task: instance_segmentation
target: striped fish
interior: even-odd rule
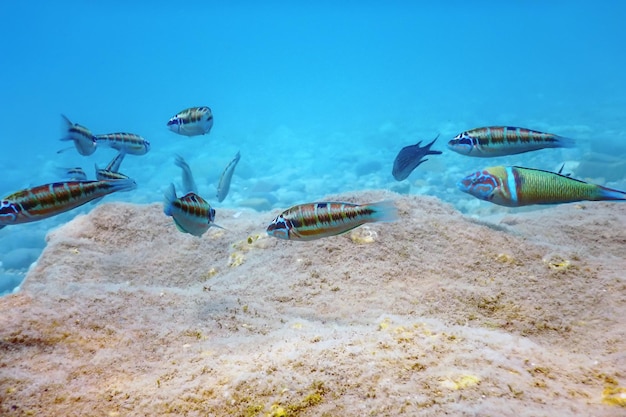
[[[5,197],[0,204],[0,228],[10,225],[33,222],[60,214],[117,191],[127,191],[136,188],[134,180],[129,179],[120,181],[72,181],[51,183],[22,190]]]
[[[84,170],[80,167],[75,167],[73,168],[58,168],[59,173],[65,178],[69,180],[76,181],[82,181],[87,180],[87,176]]]
[[[377,222],[390,222],[398,219],[397,210],[392,201],[384,201],[376,203],[360,205],[342,202],[322,202],[297,205],[285,211],[274,219],[267,229],[267,234],[277,238],[289,240],[308,241],[340,234],[347,232],[366,223]]]
[[[535,169],[512,166],[497,166],[478,171],[466,177],[458,183],[459,189],[477,198],[507,207],[516,207],[537,204],[556,204],[580,201],[626,200],[625,192],[585,182],[557,173]]]
[[[128,179],[129,177],[119,172],[120,167],[126,153],[125,150],[121,150],[116,157],[114,157],[104,169],[100,169],[97,164],[95,165],[96,177],[99,180],[111,180]]]
[[[194,107],[183,110],[168,120],[167,125],[170,130],[181,135],[188,136],[194,136],[208,134],[213,126],[213,117],[211,109],[205,105],[201,107]]]
[[[150,143],[140,135],[129,133],[119,132],[117,133],[103,134],[95,135],[94,139],[97,145],[106,146],[127,154],[138,155],[145,155],[150,149]]]
[[[178,230],[184,233],[188,233],[199,237],[207,231],[212,226],[222,228],[214,223],[215,215],[215,211],[206,200],[194,193],[189,193],[182,197],[177,198],[174,185],[170,184],[169,188],[165,191],[164,210],[165,215],[172,217]]]
[[[234,171],[240,159],[240,152],[238,151],[233,160],[231,160],[224,170],[219,180],[217,191],[217,198],[219,202],[222,202],[226,197],[229,191],[230,185]]]
[[[60,141],[73,141],[76,149],[81,155],[86,156],[93,154],[96,149],[96,142],[94,136],[88,128],[71,122],[65,115],[61,115],[64,121],[64,128],[66,131],[66,135]],[[72,148],[65,148],[57,152],[60,153]]]
[[[493,157],[516,154],[548,148],[575,147],[574,139],[554,135],[556,134],[546,133],[518,127],[494,126],[496,127],[482,127],[463,132],[448,142],[449,149],[464,155],[476,157]]]

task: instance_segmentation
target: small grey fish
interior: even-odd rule
[[[198,194],[197,186],[196,185],[190,168],[188,164],[181,156],[177,155],[176,157],[175,164],[182,169],[182,173],[183,187],[185,193],[193,193]]]
[[[220,178],[217,189],[217,198],[219,202],[222,202],[226,197],[229,191],[231,180],[234,173],[235,168],[238,163],[240,159],[240,152],[238,151],[233,160],[231,160],[224,170]]]
[[[434,140],[424,147],[420,147],[421,141],[416,144],[402,148],[395,158],[392,173],[393,177],[398,181],[402,181],[408,177],[414,169],[418,167],[422,163],[428,160],[423,158],[428,155],[435,155],[442,154],[442,151],[430,150],[430,148],[438,138],[439,134]]]

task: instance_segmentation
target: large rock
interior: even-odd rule
[[[499,218],[469,219],[437,199],[384,193],[364,193],[328,198],[364,202],[394,198],[402,219],[398,222],[365,226],[345,235],[309,242],[289,242],[266,237],[264,229],[279,211],[262,213],[219,210],[215,221],[227,230],[212,229],[201,238],[179,233],[159,205],[104,204],[49,234],[47,247],[19,293],[0,299],[0,415],[124,416],[128,415],[355,416],[371,415],[614,416],[624,412],[620,391],[626,383],[626,286],[624,249],[626,245],[626,205],[605,203],[571,204]]]

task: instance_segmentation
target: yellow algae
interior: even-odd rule
[[[455,390],[465,389],[476,385],[481,381],[477,376],[471,375],[462,375],[454,379],[449,378],[445,379],[440,382],[443,387]]]
[[[303,327],[302,323],[294,323],[292,326],[292,328],[297,329],[301,329]]]
[[[602,395],[602,402],[606,404],[615,406],[626,407],[626,387],[620,387],[615,385],[611,385],[604,388]]]
[[[545,264],[551,269],[557,271],[565,271],[571,266],[571,262],[560,255],[553,254],[555,255],[546,256],[543,260],[544,264]]]
[[[377,232],[371,229],[367,226],[362,226],[362,227],[355,229],[350,233],[350,237],[352,241],[357,244],[366,244],[373,243],[377,238]]]
[[[231,267],[237,267],[243,264],[244,262],[244,256],[242,253],[238,252],[234,252],[229,256],[228,265]]]
[[[205,281],[217,275],[218,271],[215,267],[212,267],[205,273],[200,276],[201,280]]]
[[[499,253],[496,257],[495,259],[500,262],[503,263],[509,264],[513,264],[517,263],[516,259],[512,256],[508,254],[504,253]]]
[[[268,417],[286,417],[287,413],[285,409],[279,405],[274,403],[271,407],[269,412],[265,414]]]
[[[268,236],[259,234],[252,234],[254,235],[249,235],[246,239],[236,242],[231,246],[236,250],[244,252],[254,249],[264,249],[270,246],[270,240]]]
[[[387,318],[386,318],[380,323],[379,324],[379,330],[384,330],[388,328],[391,322],[391,320]]]

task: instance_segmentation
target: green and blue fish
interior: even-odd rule
[[[609,188],[575,179],[562,174],[543,170],[511,166],[497,166],[483,169],[467,176],[458,183],[459,189],[479,199],[503,206],[512,207],[540,204],[556,204],[583,201],[626,200],[626,192]]]

